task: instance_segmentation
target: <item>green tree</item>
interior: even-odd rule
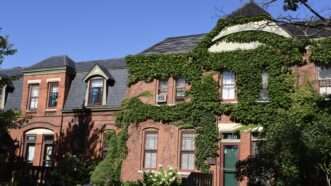
[[[289,185],[293,186],[300,185],[330,185],[331,161],[331,115],[330,102],[321,97],[314,92],[313,88],[308,85],[297,90],[291,97],[292,105],[289,110],[282,110],[278,112],[278,117],[267,126],[265,126],[265,133],[260,137],[266,139],[259,144],[259,154],[238,163],[238,176],[242,178],[244,176],[249,177],[250,185],[264,185],[269,182],[273,185]]]

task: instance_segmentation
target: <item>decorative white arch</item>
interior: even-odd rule
[[[246,31],[262,31],[276,34],[287,38],[291,38],[291,35],[286,31],[274,22],[269,20],[261,20],[263,21],[251,22],[248,23],[237,25],[227,27],[220,31],[220,33],[211,40],[214,41],[231,34]]]
[[[53,135],[55,134],[52,130],[43,128],[37,128],[29,130],[24,134],[29,135]]]

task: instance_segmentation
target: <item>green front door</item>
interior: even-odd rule
[[[236,173],[236,163],[238,160],[238,146],[234,145],[226,145],[225,147],[224,145],[224,150],[223,154],[224,160],[223,164],[224,166],[224,186],[237,186]]]

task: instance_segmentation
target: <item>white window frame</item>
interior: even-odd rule
[[[158,144],[159,138],[158,140],[159,135],[158,131],[154,131],[150,130],[151,131],[145,131],[144,134],[144,142],[143,146],[144,150],[143,161],[143,169],[157,169],[158,155]],[[156,144],[154,149],[149,149],[146,147],[148,142],[148,135],[156,135]],[[149,164],[146,163],[147,154],[154,154],[155,156],[155,162],[151,163],[154,164],[153,166]]]
[[[181,134],[180,151],[180,169],[184,171],[190,171],[195,170],[195,151],[196,149],[195,144],[195,140],[196,136],[193,131],[182,131]],[[184,139],[184,135],[192,135],[193,137],[193,148],[191,149],[184,149],[183,147]],[[191,167],[189,167],[189,165],[186,167],[183,166],[183,155],[186,154],[193,155],[193,160]]]
[[[319,94],[324,96],[329,95],[331,95],[331,75],[330,73],[330,78],[321,78],[320,74],[321,72],[321,68],[323,68],[323,67],[319,67],[317,68],[318,70],[318,74],[319,90]],[[321,83],[322,82],[328,86],[323,86],[322,88]],[[331,67],[325,67],[327,69],[331,70]]]
[[[221,85],[221,90],[220,88],[221,93],[221,97],[222,101],[235,101],[237,96],[236,95],[237,91],[236,90],[236,76],[235,72],[228,70],[224,70],[222,74],[220,83]],[[230,75],[230,77],[233,77],[233,83],[229,84],[228,84],[224,81],[226,80],[225,77],[226,75]],[[227,96],[225,96],[225,92],[227,91],[229,92],[231,91],[233,95],[233,97]],[[230,95],[229,93],[228,95]]]
[[[103,78],[105,77],[100,76],[96,76],[91,78],[87,80],[87,86],[85,96],[85,106],[99,106],[106,105],[107,101],[107,79]],[[90,94],[90,90],[91,80],[95,80],[96,79],[103,79],[103,90],[102,101],[101,105],[90,105],[89,102],[90,95],[88,94]]]

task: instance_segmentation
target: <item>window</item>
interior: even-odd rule
[[[192,133],[184,132],[186,133],[182,133],[181,142],[181,157],[180,161],[181,161],[180,165],[182,170],[192,170],[194,169],[195,157],[195,137],[194,133]]]
[[[34,159],[35,153],[35,146],[36,136],[34,135],[27,135],[26,138],[26,153],[25,157],[26,161],[29,161],[27,162],[32,163]]]
[[[167,103],[168,87],[168,80],[159,80],[158,90],[157,95],[156,102],[159,104],[163,103]]]
[[[226,133],[222,133],[222,139],[228,139],[232,140],[236,139],[240,139],[240,137],[239,133],[235,132],[224,132]]]
[[[185,92],[186,84],[185,79],[181,78],[177,78],[176,81],[176,101],[180,101],[184,100],[185,96]]]
[[[319,91],[321,95],[330,95],[331,93],[331,68],[324,67],[320,67],[319,70],[319,83],[320,89]]]
[[[157,153],[158,133],[156,132],[146,132],[145,137],[144,157],[144,168],[149,169],[154,169],[158,167],[156,167],[157,161]]]
[[[28,108],[30,111],[34,111],[38,108],[39,92],[39,84],[30,84],[29,87],[29,99]]]
[[[104,79],[100,78],[90,79],[89,91],[89,95],[88,102],[89,105],[102,105],[103,101],[103,95],[104,83]]]
[[[0,88],[0,110],[3,110],[4,108],[5,103],[6,91],[6,85],[5,85],[1,87]]]
[[[263,70],[261,75],[262,83],[261,89],[260,92],[260,96],[259,101],[269,101],[268,89],[268,85],[269,75],[267,71]]]
[[[43,136],[44,140],[44,154],[43,158],[44,164],[45,167],[49,167],[52,166],[53,162],[52,163],[53,149],[53,143],[54,139],[53,135],[45,135]]]
[[[51,82],[49,83],[48,84],[48,108],[52,108],[57,106],[58,94],[59,90],[58,89],[58,82]]]
[[[222,86],[221,92],[222,90],[222,100],[235,100],[236,96],[236,93],[235,76],[234,72],[228,71],[224,71],[223,74],[222,84],[221,88]]]

